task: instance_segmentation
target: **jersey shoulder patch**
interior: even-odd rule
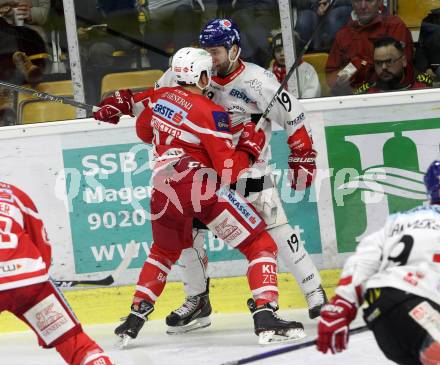
[[[227,112],[217,111],[213,111],[212,114],[214,121],[215,127],[217,131],[225,132],[229,132],[230,130],[230,125],[229,116]]]

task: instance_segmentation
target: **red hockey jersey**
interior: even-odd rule
[[[27,194],[12,185],[6,183],[0,182],[0,291],[30,285],[48,280],[48,272],[51,261],[51,247],[42,221],[34,204]]]
[[[239,174],[249,167],[249,158],[247,153],[235,150],[232,141],[229,116],[224,109],[213,102],[205,96],[189,92],[181,87],[167,87],[156,90],[150,90],[135,96],[135,102],[148,98],[148,103],[144,102],[146,108],[137,119],[136,128],[138,136],[145,142],[154,144],[156,161],[161,163],[154,168],[166,163],[176,161],[184,155],[188,155],[205,166],[214,169],[220,177],[225,167],[230,167],[226,160],[233,160],[231,182],[234,182]]]

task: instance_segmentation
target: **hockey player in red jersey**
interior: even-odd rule
[[[364,238],[359,244],[355,252],[347,261],[343,269],[335,297],[322,308],[318,329],[317,349],[324,353],[328,351],[336,353],[347,349],[349,324],[356,317],[357,309],[365,302],[363,317],[369,327],[373,332],[380,348],[387,358],[399,364],[410,365],[440,365],[440,296],[439,292],[440,272],[440,161],[436,160],[430,165],[425,175],[424,180],[431,204],[414,208],[408,211],[391,215],[382,229]]]
[[[211,80],[212,59],[208,52],[194,48],[182,48],[173,56],[172,69],[180,86],[151,91],[143,95],[148,97],[148,106],[137,119],[137,133],[146,143],[153,143],[155,160],[153,169],[151,205],[153,245],[140,273],[129,316],[114,332],[121,337],[123,347],[130,338],[135,338],[154,307],[155,302],[165,287],[167,276],[183,249],[193,245],[192,228],[193,218],[197,217],[231,247],[238,249],[248,260],[247,276],[253,299],[249,300],[255,312],[254,318],[255,332],[262,342],[269,342],[278,335],[286,339],[297,339],[305,336],[302,323],[285,321],[274,314],[278,297],[277,280],[276,245],[265,229],[265,222],[248,201],[228,187],[258,158],[265,143],[264,131],[256,131],[253,123],[247,124],[234,149],[228,113],[203,95]]]
[[[212,19],[202,30],[200,36],[200,45],[212,55],[216,73],[207,92],[208,97],[226,109],[231,115],[233,142],[235,146],[245,124],[261,115],[277,91],[279,84],[272,73],[254,64],[240,60],[240,32],[235,23],[228,19]],[[319,316],[320,308],[327,300],[321,281],[321,277],[310,256],[302,243],[298,233],[289,223],[281,201],[269,163],[270,157],[270,147],[266,149],[253,166],[252,174],[241,177],[237,187],[245,187],[242,192],[248,198],[267,223],[267,230],[277,244],[279,256],[298,283],[307,301],[310,319]],[[209,279],[207,275],[207,254],[204,248],[206,227],[195,219],[193,234],[195,238],[194,246],[183,250],[179,260],[186,297],[184,303],[167,317],[168,333],[182,333],[208,326],[211,309],[209,298]],[[308,116],[300,103],[288,91],[282,91],[273,106],[263,127],[268,143],[271,137],[272,124],[276,123],[282,126],[286,132],[288,144],[291,152],[288,158],[293,189],[299,190],[310,186],[314,177],[316,155],[310,133]],[[94,118],[112,123],[117,123],[121,114],[138,115],[144,108],[140,94],[133,94],[128,90],[119,90],[115,96],[102,101],[100,110]],[[157,83],[157,87],[177,85],[174,75],[169,69]]]
[[[80,324],[61,294],[49,279],[48,272],[51,262],[51,247],[42,221],[34,204],[27,194],[10,184],[0,182],[0,312],[9,311],[29,326],[37,334],[39,345],[45,348],[55,348],[68,365],[112,365],[110,359],[96,343],[84,333]]]

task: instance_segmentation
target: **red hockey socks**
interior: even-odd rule
[[[112,365],[112,364],[109,358],[103,351],[100,346],[95,343],[88,335],[83,332],[70,337],[61,343],[55,346],[55,348],[58,352],[69,365]]]
[[[271,302],[277,303],[278,299],[277,274],[277,265],[276,256],[277,248],[275,243],[268,233],[265,230],[260,236],[250,243],[238,249],[245,255],[249,262],[247,274],[249,285],[256,303],[257,307],[265,304]]]
[[[173,265],[180,255],[181,251],[176,252],[172,252],[162,249],[155,244],[154,243],[144,264],[139,277],[134,296],[135,298],[133,302],[135,305],[142,300],[146,300],[152,304],[154,304],[157,299],[161,294],[166,284],[167,277]]]

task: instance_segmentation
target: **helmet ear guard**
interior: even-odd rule
[[[206,51],[200,48],[186,47],[178,50],[173,57],[171,65],[171,69],[175,76],[177,82],[184,83],[190,85],[195,85],[203,91],[205,89],[210,85],[213,65],[212,56]],[[208,79],[208,84],[203,89],[199,84],[200,79],[203,72],[206,72]]]
[[[435,204],[440,204],[440,160],[434,160],[428,168],[426,173],[424,177],[424,182],[427,190],[427,194],[431,202]]]

